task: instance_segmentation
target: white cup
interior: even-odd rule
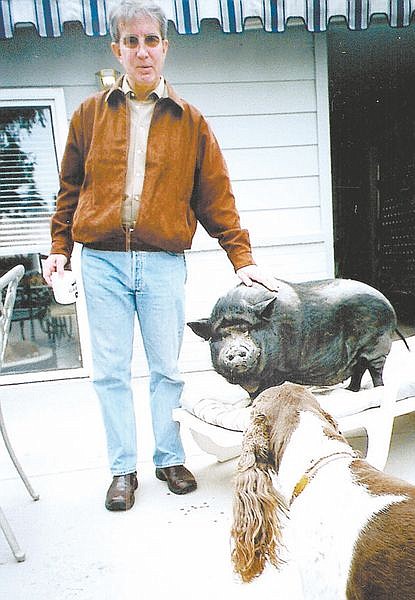
[[[57,303],[64,304],[70,304],[75,302],[78,296],[76,281],[75,277],[72,271],[66,270],[61,275],[56,272],[51,273],[52,286],[54,297]]]

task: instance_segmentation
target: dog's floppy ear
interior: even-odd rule
[[[210,319],[205,319],[207,318],[189,322],[187,324],[192,330],[195,334],[201,337],[205,340],[210,340],[212,333],[212,327]]]
[[[284,499],[274,487],[272,483],[271,474],[273,466],[270,462],[271,458],[269,434],[269,426],[266,415],[260,414],[254,414],[244,436],[241,456],[238,465],[238,473],[235,479],[235,485],[233,503],[233,512],[234,520],[231,533],[234,544],[232,552],[232,560],[235,570],[244,582],[248,582],[261,574],[267,561],[277,567],[283,562],[279,554],[282,536],[280,519],[288,510]]]

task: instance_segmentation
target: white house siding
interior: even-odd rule
[[[168,68],[169,78],[184,97],[199,107],[209,120],[224,151],[243,225],[249,229],[255,258],[259,264],[282,278],[297,280],[325,278],[333,275],[330,166],[328,120],[328,94],[325,37],[321,35],[314,36],[301,29],[291,29],[282,35],[268,34],[261,31],[252,31],[239,35],[224,35],[210,25],[200,36],[172,39]],[[217,297],[237,281],[222,251],[217,249],[217,242],[200,229],[188,258],[189,275],[188,292],[188,315],[190,319],[208,316]],[[186,330],[182,354],[182,364],[185,369],[198,369],[210,364],[208,344],[197,339],[192,332]]]
[[[204,22],[201,33],[194,36],[179,36],[173,28],[170,32],[170,48],[166,65],[166,76],[181,95],[201,109],[209,120],[224,151],[243,225],[249,229],[257,263],[282,278],[293,280],[317,279],[333,276],[333,263],[327,67],[325,34],[310,34],[305,29],[292,27],[282,34],[270,34],[258,29],[240,34],[223,34],[215,22]],[[63,36],[56,39],[40,39],[32,29],[19,31],[13,39],[1,42],[0,69],[2,73],[1,85],[5,87],[50,86],[63,88],[69,117],[82,99],[96,89],[94,74],[98,69],[117,65],[109,49],[109,38],[88,38],[79,26],[67,25]],[[192,249],[187,256],[188,269],[187,316],[191,319],[207,316],[218,296],[235,284],[236,278],[224,252],[202,231],[198,231]],[[183,370],[196,370],[210,367],[208,346],[186,329],[181,360]],[[141,358],[136,373],[143,373],[144,362]]]

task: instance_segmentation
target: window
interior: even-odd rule
[[[57,116],[60,112],[62,129],[62,117],[66,128],[65,110],[63,100],[57,90],[31,90],[19,91],[19,97],[12,99],[3,97],[12,93],[16,94],[16,90],[1,90],[0,101],[0,255],[10,254],[10,248],[16,253],[48,252],[50,245],[50,217],[54,210],[58,184],[58,166],[61,153],[60,140],[58,133]],[[27,96],[36,96],[36,100]]]
[[[67,123],[63,92],[60,88],[0,89],[0,275],[16,264],[24,264],[25,275],[19,284],[1,379],[8,379],[8,375],[19,375],[27,380],[44,377],[44,373],[76,369],[82,366],[78,327],[78,321],[75,305],[59,305],[55,302],[51,291],[42,278],[40,256],[50,252],[50,219],[55,209],[59,182],[58,175],[59,165],[66,137]]]

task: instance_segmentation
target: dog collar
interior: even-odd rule
[[[297,483],[294,488],[294,490],[291,498],[290,505],[304,490],[308,484],[313,478],[318,471],[327,464],[335,460],[342,458],[350,457],[354,459],[358,458],[358,454],[355,452],[350,452],[345,451],[341,452],[337,452],[320,458],[313,462]]]

